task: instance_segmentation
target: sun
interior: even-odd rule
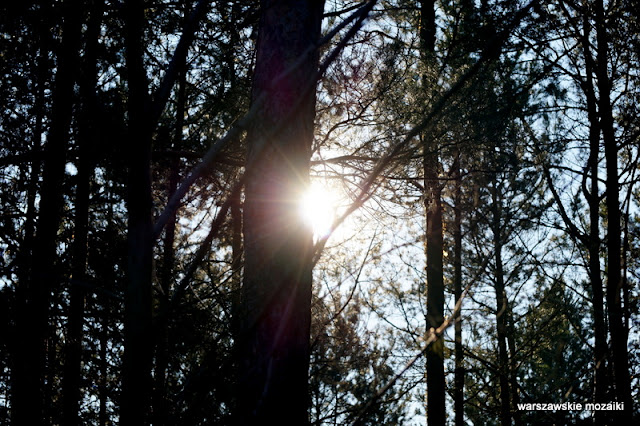
[[[315,240],[328,236],[332,230],[332,226],[336,213],[337,200],[334,193],[328,188],[322,186],[313,182],[308,189],[304,192],[300,202],[299,211],[305,223],[312,228]]]

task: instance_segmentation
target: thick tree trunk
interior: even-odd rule
[[[319,37],[324,1],[290,0],[286,1],[266,0],[261,2],[261,17],[252,98],[265,100],[249,130],[246,169],[247,176],[244,209],[245,262],[242,301],[242,329],[237,348],[239,377],[237,388],[236,422],[243,425],[274,424],[308,424],[308,382],[311,292],[311,231],[300,219],[297,203],[308,182],[309,164],[315,112],[315,90],[304,90],[310,86],[309,78],[315,75],[318,63],[317,41]],[[284,71],[292,68],[297,63],[294,70],[281,77]]]
[[[621,269],[621,218],[619,200],[618,152],[615,134],[611,98],[611,85],[608,73],[608,38],[605,21],[603,0],[598,0],[595,5],[595,23],[597,42],[597,64],[596,71],[599,96],[599,108],[601,128],[603,137],[606,168],[607,244],[608,267],[607,280],[607,302],[611,340],[612,355],[616,400],[625,404],[624,410],[616,413],[617,419],[627,424],[631,424],[633,409],[628,358],[628,331],[623,320],[622,301],[622,293],[627,290],[622,288]]]
[[[151,393],[151,370],[154,338],[152,337],[151,314],[152,256],[151,181],[151,146],[150,105],[148,97],[148,86],[143,61],[144,53],[142,48],[144,16],[143,0],[132,0],[126,3],[126,59],[128,74],[128,135],[130,151],[129,163],[127,205],[128,213],[128,285],[125,296],[124,341],[125,350],[123,360],[121,404],[121,424],[125,426],[148,424]]]
[[[45,147],[45,157],[42,189],[40,195],[40,206],[36,232],[36,243],[33,247],[33,268],[28,281],[20,284],[20,294],[25,296],[25,303],[17,314],[17,334],[22,340],[16,347],[16,360],[12,380],[12,423],[18,425],[39,425],[47,422],[46,417],[44,396],[45,386],[45,365],[47,354],[47,342],[49,327],[49,309],[51,294],[60,275],[56,269],[57,251],[57,235],[61,219],[63,201],[62,192],[73,100],[74,70],[77,62],[80,34],[80,4],[71,0],[63,5],[63,38],[58,56],[58,65],[53,94],[51,124]]]

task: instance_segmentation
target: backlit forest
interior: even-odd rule
[[[0,4],[0,425],[186,425],[620,425],[640,422],[640,6],[636,0],[229,0],[15,0]]]

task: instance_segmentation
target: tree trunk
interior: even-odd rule
[[[42,165],[39,155],[41,153],[45,111],[45,97],[46,81],[49,70],[49,53],[50,37],[48,17],[50,14],[48,8],[38,15],[35,25],[38,29],[37,34],[38,41],[37,46],[37,63],[32,77],[35,85],[34,92],[34,104],[30,114],[34,117],[32,148],[35,155],[31,167],[27,192],[27,203],[24,228],[23,240],[20,246],[18,269],[19,277],[15,292],[16,306],[11,310],[15,320],[15,326],[10,329],[10,343],[9,348],[12,357],[11,398],[12,407],[19,408],[24,404],[20,401],[30,390],[22,388],[25,384],[24,378],[28,373],[29,365],[25,363],[24,355],[23,334],[27,319],[28,289],[33,267],[33,248],[35,244],[35,235],[37,211],[36,202]],[[15,408],[11,412],[11,418],[15,420],[23,415],[15,412]]]
[[[40,207],[37,224],[36,237],[37,244],[33,246],[32,265],[38,265],[32,269],[28,282],[20,283],[21,294],[25,296],[24,305],[17,314],[17,336],[22,339],[16,347],[16,360],[12,380],[12,423],[18,425],[38,425],[46,423],[44,394],[45,388],[45,365],[47,353],[47,342],[49,326],[49,308],[52,290],[59,279],[59,275],[56,269],[57,251],[57,235],[62,216],[63,197],[62,193],[73,101],[74,72],[79,49],[81,5],[76,1],[64,2],[63,9],[64,22],[62,33],[63,38],[58,56],[58,63],[52,102],[51,126],[45,147],[45,157],[42,189],[40,195]]]
[[[596,71],[599,96],[599,108],[601,128],[603,137],[606,168],[607,244],[608,267],[607,282],[607,302],[611,340],[612,355],[615,389],[617,402],[624,402],[624,410],[616,413],[617,419],[629,425],[632,421],[633,405],[631,392],[627,342],[628,338],[628,330],[624,324],[622,312],[621,294],[627,290],[622,288],[621,269],[621,218],[619,200],[619,183],[617,158],[618,152],[615,134],[611,98],[611,85],[608,73],[608,38],[605,21],[603,0],[598,0],[595,5],[595,23],[597,42],[597,64]]]
[[[444,321],[444,291],[443,268],[443,229],[442,218],[441,185],[438,179],[439,166],[436,153],[426,152],[424,158],[426,223],[426,264],[427,286],[427,328],[438,328]],[[430,426],[444,425],[446,420],[445,394],[444,353],[444,336],[440,336],[436,342],[432,344],[426,353],[427,391],[427,419]]]
[[[498,346],[498,366],[500,397],[500,421],[503,426],[511,425],[511,396],[509,378],[509,354],[507,350],[508,316],[509,309],[505,289],[503,264],[502,259],[502,239],[501,228],[502,224],[501,213],[501,199],[499,194],[498,183],[494,181],[493,187],[491,188],[493,207],[492,230],[494,237],[495,277],[496,309],[496,322]]]
[[[77,180],[74,227],[74,236],[72,250],[72,278],[70,294],[67,340],[65,351],[63,386],[63,416],[65,425],[81,425],[79,414],[81,395],[81,367],[85,293],[81,284],[86,280],[87,249],[89,222],[89,209],[90,183],[93,173],[93,163],[92,146],[94,145],[95,127],[94,122],[98,118],[95,92],[97,83],[96,70],[96,52],[104,4],[103,0],[98,0],[93,6],[85,38],[86,42],[83,65],[84,79],[80,83],[83,106],[80,114],[79,127],[79,154],[76,179]]]
[[[443,240],[442,208],[441,195],[442,188],[438,176],[440,169],[437,144],[433,141],[428,141],[428,136],[422,134],[424,179],[424,199],[426,214],[426,227],[425,244],[426,248],[427,302],[426,321],[427,329],[440,327],[444,320]],[[430,346],[426,353],[427,397],[427,423],[431,426],[444,426],[446,420],[444,358],[444,337],[440,336],[436,342]],[[420,2],[420,37],[422,62],[424,67],[428,67],[433,58],[435,50],[435,2],[430,0]],[[424,91],[430,82],[423,75]]]
[[[585,193],[589,206],[588,268],[588,273],[591,284],[594,327],[594,402],[599,403],[609,402],[608,392],[607,357],[607,332],[604,314],[604,297],[600,263],[600,253],[601,245],[599,224],[600,202],[598,183],[600,129],[595,92],[592,75],[594,68],[594,63],[588,38],[591,31],[588,14],[583,16],[583,45],[586,67],[585,91],[589,124],[589,157],[587,166],[591,179],[590,189]],[[605,424],[608,420],[606,411],[599,410],[593,415],[597,424]]]
[[[106,294],[102,294],[98,300],[101,300],[99,312],[100,331],[99,332],[99,354],[98,367],[99,373],[98,392],[99,401],[98,426],[105,426],[109,424],[110,418],[108,410],[108,405],[110,397],[109,384],[109,357],[108,353],[109,339],[109,328],[111,316],[111,299]],[[114,208],[113,203],[108,203],[106,212],[107,234],[111,231],[116,232],[116,226],[114,226]],[[111,265],[105,270],[107,271],[104,278],[106,283],[117,283],[118,281],[115,265]],[[107,200],[112,199],[111,188],[108,187],[106,195]],[[113,253],[114,249],[107,249]]]
[[[245,262],[242,301],[242,328],[237,350],[239,374],[235,420],[240,425],[277,424],[308,424],[308,383],[311,291],[311,230],[303,224],[296,204],[308,183],[309,165],[315,113],[315,90],[304,90],[310,86],[309,78],[315,75],[318,64],[318,53],[315,46],[319,37],[324,1],[298,0],[281,1],[266,0],[261,2],[261,17],[253,86],[253,100],[265,99],[249,130],[246,169],[247,176],[244,209]],[[299,63],[292,71],[281,77],[295,63]]]
[[[513,319],[513,314],[507,300],[507,307],[509,308],[507,312],[508,332],[507,339],[509,350],[509,374],[511,398],[511,406],[515,408],[513,414],[514,426],[522,426],[521,417],[517,407],[520,400],[519,395],[516,355],[517,352],[515,342],[515,333]]]
[[[454,284],[454,298],[458,304],[462,296],[462,227],[461,188],[462,182],[460,164],[460,153],[458,153],[454,164],[455,180],[454,205]],[[455,358],[454,375],[454,396],[455,426],[464,426],[464,353],[462,341],[462,316],[460,313],[456,319],[454,330],[454,338],[455,342],[454,353]]]
[[[81,393],[80,389],[81,377],[81,366],[85,295],[82,284],[86,279],[89,203],[90,181],[92,174],[90,161],[87,157],[87,147],[83,146],[80,151],[78,166],[75,211],[74,237],[72,249],[72,279],[71,284],[64,366],[63,387],[63,414],[65,421],[65,425],[80,425],[80,420],[78,416]],[[89,142],[85,140],[82,144]]]
[[[170,415],[170,405],[167,397],[166,380],[169,356],[169,334],[168,315],[160,315],[156,329],[156,355],[154,375],[153,414],[153,424],[160,426],[171,424]],[[174,278],[175,246],[175,235],[177,215],[177,210],[173,210],[166,227],[163,243],[163,257],[162,268],[160,272],[160,285],[163,293],[159,295],[158,306],[158,312],[167,312],[172,283]],[[179,74],[178,81],[176,115],[176,123],[174,132],[172,149],[178,151],[182,148],[186,95],[186,63],[183,63]],[[167,190],[167,200],[171,200],[179,184],[180,162],[178,157],[171,158],[169,182]],[[184,24],[182,28],[186,27],[191,8],[189,2],[185,1],[183,5]]]
[[[232,233],[232,262],[231,266],[233,275],[232,282],[231,311],[232,318],[231,327],[231,332],[234,339],[238,338],[241,319],[239,317],[241,310],[242,267],[243,250],[242,233],[242,211],[240,195],[241,195],[241,189],[234,191],[231,195],[232,199],[230,209]]]
[[[172,423],[169,416],[170,412],[170,405],[167,397],[166,380],[169,356],[169,332],[168,315],[160,315],[156,327],[156,355],[154,375],[153,424],[159,426]],[[165,229],[163,244],[163,256],[162,267],[159,275],[162,292],[159,296],[158,305],[158,312],[168,312],[169,297],[174,277],[175,249],[175,235],[177,215],[177,210],[173,210]],[[182,147],[182,143],[186,97],[186,70],[182,69],[178,81],[178,90],[176,114],[176,122],[172,150],[179,151]],[[169,171],[170,175],[167,190],[167,200],[171,200],[179,184],[180,160],[177,156],[171,159]],[[186,20],[189,14],[189,6],[185,3],[184,15]]]
[[[125,296],[124,341],[121,404],[121,424],[125,426],[149,424],[148,418],[151,395],[151,370],[154,339],[151,333],[152,238],[151,199],[151,127],[149,122],[150,106],[148,95],[148,85],[143,62],[144,53],[142,48],[144,15],[143,0],[131,0],[125,4],[126,22],[126,59],[128,74],[128,136],[130,151],[129,163],[127,204],[128,214],[128,285]]]
[[[107,411],[108,397],[107,382],[108,384],[108,361],[107,357],[108,337],[109,311],[109,300],[107,296],[102,296],[103,298],[102,306],[100,310],[99,354],[98,369],[99,367],[99,375],[98,390],[99,395],[98,426],[106,426],[108,423],[108,415]]]

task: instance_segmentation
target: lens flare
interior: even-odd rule
[[[300,202],[300,214],[307,225],[311,226],[314,234],[314,239],[318,239],[327,236],[331,231],[331,226],[335,217],[336,209],[336,201],[335,197],[330,190],[317,184],[312,184],[309,188],[303,195]]]

